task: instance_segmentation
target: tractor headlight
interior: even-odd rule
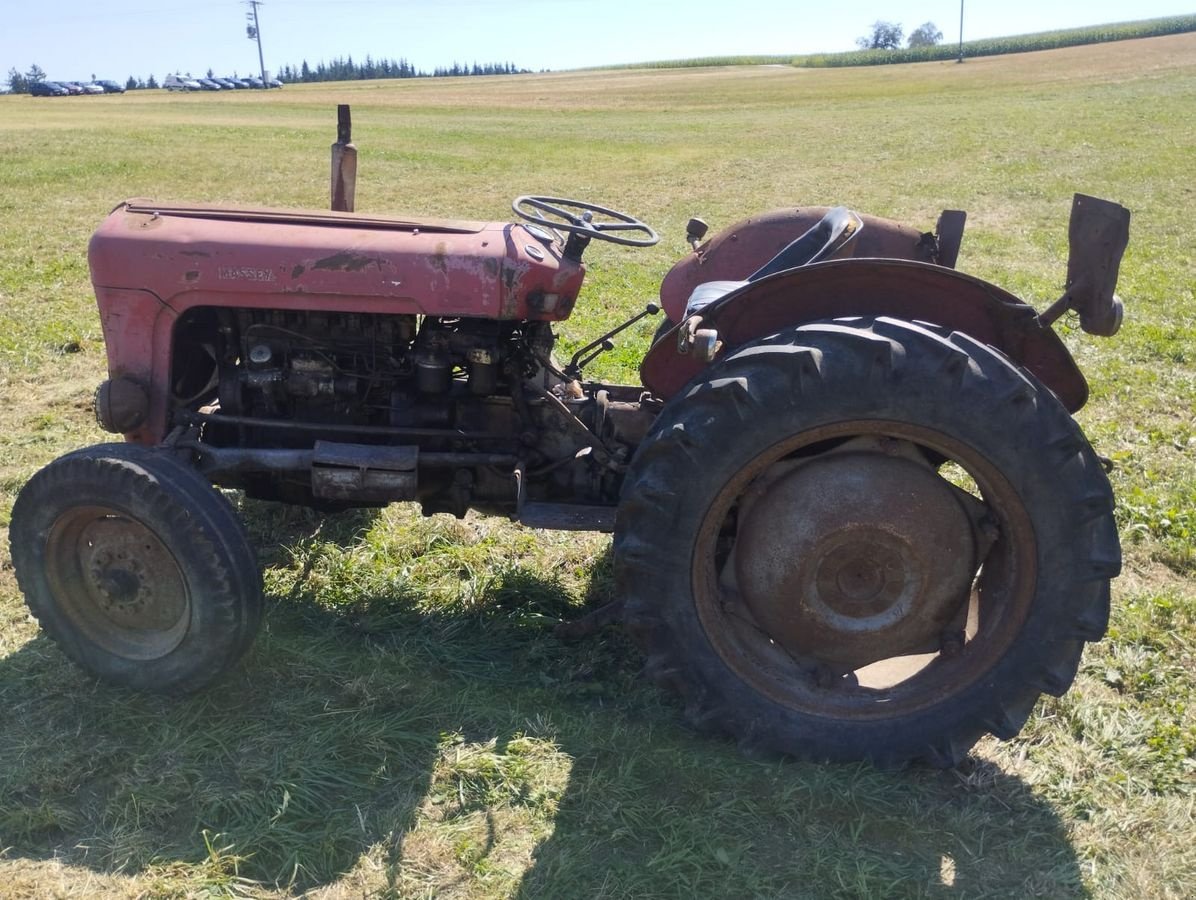
[[[96,419],[101,428],[112,433],[123,434],[134,430],[144,423],[148,415],[149,403],[148,395],[141,385],[126,377],[119,377],[102,382],[95,392],[94,403]]]

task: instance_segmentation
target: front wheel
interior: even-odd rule
[[[615,527],[616,577],[629,627],[647,657],[646,671],[684,697],[688,718],[701,727],[728,733],[747,746],[820,759],[865,759],[889,766],[920,759],[941,767],[955,764],[986,731],[1006,739],[1019,732],[1041,691],[1060,695],[1074,679],[1084,642],[1100,639],[1107,625],[1110,580],[1119,571],[1120,553],[1108,479],[1075,422],[1049,391],[993,349],[958,334],[884,318],[839,320],[802,326],[747,345],[711,367],[666,407],[632,462]]]
[[[197,472],[166,453],[124,444],[99,445],[62,457],[39,471],[21,490],[13,509],[9,540],[17,579],[33,615],[70,658],[90,672],[113,683],[156,692],[184,692],[199,688],[232,666],[248,647],[259,625],[262,605],[261,575],[243,527],[230,507]]]

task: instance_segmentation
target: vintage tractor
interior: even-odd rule
[[[261,573],[241,522],[214,484],[258,497],[332,510],[416,500],[427,514],[482,510],[539,528],[613,531],[618,614],[644,652],[646,674],[681,695],[690,721],[754,748],[815,758],[955,764],[986,731],[1007,739],[1020,731],[1040,693],[1062,694],[1074,679],[1084,643],[1102,638],[1121,555],[1106,472],[1071,415],[1085,404],[1088,385],[1050,323],[1070,309],[1088,332],[1113,334],[1122,312],[1113,292],[1130,214],[1117,204],[1076,195],[1066,293],[1043,315],[1002,289],[954,270],[964,216],[945,212],[936,235],[839,208],[791,208],[751,217],[703,242],[705,224],[690,222],[691,251],[663,280],[659,302],[668,318],[641,364],[642,386],[591,381],[584,371],[624,327],[659,309],[655,305],[559,362],[552,325],[569,317],[580,297],[590,241],[650,246],[658,235],[633,216],[578,201],[524,195],[513,202],[519,223],[403,219],[339,212],[223,208],[133,200],[117,206],[92,237],[89,256],[111,373],[95,394],[98,422],[126,441],[85,448],[54,461],[27,482],[13,509],[10,533],[15,571],[34,616],[69,656],[96,676],[144,690],[198,690],[237,662],[252,641],[262,613]]]

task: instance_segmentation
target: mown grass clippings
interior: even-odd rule
[[[1042,309],[1063,290],[1068,200],[1076,189],[1122,201],[1135,213],[1121,280],[1128,321],[1116,339],[1098,342],[1067,321],[1058,327],[1093,386],[1080,420],[1099,451],[1111,459],[1126,566],[1115,587],[1109,638],[1087,650],[1074,690],[1043,702],[1016,741],[984,740],[963,768],[942,773],[743,759],[731,744],[691,734],[673,702],[646,684],[628,639],[613,629],[569,645],[551,627],[614,597],[606,537],[524,530],[497,519],[425,517],[406,507],[328,516],[234,496],[263,565],[270,610],[246,662],[203,695],[172,699],[135,695],[96,683],[67,662],[26,613],[0,539],[0,878],[5,896],[626,897],[1092,896],[1185,897],[1196,878],[1193,819],[1196,598],[1192,586],[1196,382],[1189,121],[1196,94],[1196,38],[1183,35],[1021,56],[878,70],[773,68],[560,74],[509,79],[295,86],[267,95],[209,98],[140,92],[106,102],[0,97],[0,531],[18,490],[37,468],[68,449],[102,440],[89,404],[106,364],[83,252],[90,232],[120,198],[137,195],[248,204],[325,205],[333,106],[353,102],[361,157],[358,204],[364,210],[506,219],[511,195],[530,192],[580,196],[630,210],[659,228],[662,244],[642,252],[592,247],[586,291],[561,340],[568,354],[654,299],[660,278],[685,251],[684,222],[697,213],[719,228],[771,206],[842,203],[929,229],[944,206],[970,210],[960,267],[1015,291]],[[632,382],[655,323],[642,321],[592,366],[594,376]]]

